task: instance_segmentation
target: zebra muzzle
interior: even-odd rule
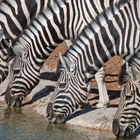
[[[127,125],[120,126],[119,121],[118,119],[114,119],[113,122],[112,130],[114,135],[116,135],[116,137],[134,137],[133,132],[133,130],[131,126]]]
[[[118,138],[120,131],[119,123],[118,119],[114,119],[113,122],[112,130],[114,135],[116,135]]]

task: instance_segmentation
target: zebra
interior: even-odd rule
[[[6,92],[8,106],[16,106],[21,104],[21,102],[31,91],[38,83],[40,79],[40,70],[44,62],[48,57],[51,52],[62,42],[67,39],[75,39],[79,33],[83,30],[85,26],[93,20],[94,20],[96,16],[104,10],[109,5],[120,2],[119,0],[113,1],[108,0],[102,1],[89,1],[85,0],[81,1],[73,1],[75,0],[68,1],[60,0],[56,0],[55,3],[49,5],[46,11],[41,14],[34,20],[33,20],[31,24],[18,39],[13,47],[17,55],[21,56],[23,61],[22,70],[19,66],[19,70],[14,71],[14,66],[13,69],[13,79],[11,83]]]
[[[46,9],[48,4],[49,0],[12,0],[5,0],[0,3],[0,41],[1,39],[0,46],[0,55],[1,53],[0,60],[0,84],[7,78],[9,69],[9,62],[13,57],[14,59],[15,55],[11,47],[12,47],[12,45],[18,37],[23,31],[27,25],[29,25],[32,20],[36,17],[38,16],[38,15],[41,11]]]
[[[99,101],[96,105],[97,109],[98,108],[106,107],[109,103],[109,96],[108,95],[106,86],[105,81],[105,72],[104,67],[103,67],[99,69],[95,75],[95,79],[97,83],[98,90],[99,96]],[[70,40],[65,40],[65,42],[68,47],[68,49],[71,44],[72,44]]]
[[[140,54],[138,53],[136,53],[133,57],[128,60],[128,65],[127,63],[124,65],[120,74],[119,83],[124,85],[123,89],[121,91],[121,96],[119,105],[116,113],[114,116],[112,127],[112,130],[114,134],[118,137],[138,137],[140,134],[139,130],[140,122],[140,111],[139,107],[140,103],[139,104],[140,90],[140,77],[139,66]]]
[[[107,8],[109,3],[111,6],[111,1],[104,1],[101,5],[98,0],[95,4],[93,1],[82,1],[78,1],[78,4],[76,5],[75,1],[66,1],[68,2],[61,0],[63,1],[56,1],[55,5],[50,6],[47,10],[34,21],[33,21],[31,25],[19,39],[14,47],[17,53],[18,48],[23,49],[25,53],[20,53],[20,51],[19,50],[19,55],[23,56],[23,61],[24,65],[23,69],[19,68],[18,75],[20,75],[12,78],[15,79],[10,82],[10,83],[14,83],[6,90],[10,93],[6,95],[12,96],[7,98],[10,100],[6,102],[10,105],[14,103],[11,103],[13,100],[9,98],[15,98],[15,105],[13,106],[16,106],[16,102],[21,101],[25,98],[38,83],[40,78],[40,74],[39,72],[41,67],[44,62],[44,61],[49,55],[56,47],[56,46],[64,40],[70,38],[74,38],[76,37],[78,33],[80,33],[85,26],[85,22],[89,20],[89,16],[85,16],[86,11],[87,9],[87,5],[89,5],[90,11],[93,18],[97,15],[97,10],[95,15],[94,13],[95,13],[94,9],[97,7],[104,7],[103,8],[99,8],[101,13],[101,10],[102,12],[105,6]],[[78,11],[80,4],[80,2],[82,2],[80,6],[86,6],[83,13]],[[47,47],[46,48],[42,47],[40,43],[47,45]],[[49,42],[43,42],[44,38]],[[77,14],[78,15],[73,16],[73,12]],[[95,8],[91,9],[91,4]],[[118,1],[113,1],[112,5],[115,2],[120,2]],[[66,17],[70,17],[70,13],[72,18],[68,18]],[[68,11],[71,9],[73,11]],[[76,19],[75,17],[77,17],[77,21]],[[13,95],[15,96],[17,97],[13,97]],[[77,25],[76,27],[74,26]],[[45,29],[46,31],[43,30]],[[84,19],[83,18],[84,15]],[[44,36],[45,33],[45,37]]]
[[[31,1],[27,0],[16,0],[10,1],[11,0],[6,0],[0,4],[0,25],[2,26],[4,33],[4,37],[2,38],[6,38],[11,40],[14,42],[21,33],[25,28],[26,26],[30,24],[31,20],[39,14],[41,10],[45,10],[47,7],[48,3],[53,3],[53,1],[51,0],[35,0]],[[108,103],[109,101],[106,88],[104,79],[105,77],[105,73],[103,67],[95,76],[96,81],[97,81],[100,97],[99,103],[96,105],[99,107],[101,107]],[[0,83],[1,83],[7,78],[8,72],[8,68],[9,64],[8,62],[12,59],[8,59],[10,54],[11,56],[13,53],[13,56],[11,58],[15,57],[15,55],[12,51],[11,45],[8,44],[9,40],[8,40],[6,44],[2,45],[2,50],[5,45],[5,50],[7,51],[7,55],[4,54],[5,56],[2,55],[1,58],[7,57],[7,59],[4,59],[1,62],[1,67],[0,71],[2,71],[0,77],[1,75]],[[6,41],[7,40],[3,41],[6,42]]]
[[[60,54],[60,61],[58,65],[58,74],[59,76],[55,90],[53,95],[49,102],[46,110],[48,119],[50,122],[61,123],[65,122],[68,116],[74,113],[80,107],[87,103],[87,99],[89,91],[89,83],[92,78],[97,71],[101,67],[112,57],[117,55],[122,57],[126,61],[132,56],[139,50],[140,42],[140,14],[139,10],[140,2],[139,0],[130,0],[118,5],[114,5],[107,9],[100,15],[96,18],[95,22],[91,22],[83,31],[77,38],[73,43],[69,50],[62,56]]]

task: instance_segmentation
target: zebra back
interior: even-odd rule
[[[45,10],[49,1],[50,0],[11,0],[5,0],[1,2],[0,7],[0,24],[2,27],[4,34],[5,38],[7,38],[13,40],[17,38],[25,28],[26,27],[30,24],[32,19],[38,15],[41,11]]]

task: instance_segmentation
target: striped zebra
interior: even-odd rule
[[[44,62],[48,57],[51,52],[62,42],[67,39],[75,39],[81,32],[87,24],[94,20],[97,15],[103,11],[106,7],[110,6],[114,3],[120,2],[118,0],[114,1],[110,0],[98,0],[94,1],[86,0],[79,1],[71,0],[56,0],[54,3],[49,5],[46,11],[39,15],[36,19],[32,21],[32,24],[24,32],[18,39],[13,47],[16,53],[20,56],[22,56],[23,64],[22,70],[19,66],[19,71],[14,71],[14,67],[12,68],[14,73],[12,82],[7,90],[6,95],[6,100],[9,105],[16,106],[22,103],[21,102],[31,91],[38,83],[40,79],[40,70]],[[107,101],[109,100],[107,95]]]
[[[119,106],[115,115],[114,116],[112,128],[115,135],[119,137],[138,137],[140,134],[139,127],[140,129],[140,67],[139,69],[140,61],[139,63],[140,57],[140,53],[136,53],[133,57],[128,60],[129,65],[127,64],[124,65],[121,74],[120,72],[120,76],[119,80],[120,84],[124,84],[124,86],[122,90],[121,91],[121,96]]]
[[[12,0],[14,1],[8,0],[6,0],[2,2],[0,6],[0,25],[2,26],[4,34],[4,38],[12,40],[14,42],[21,33],[22,33],[26,26],[30,24],[31,20],[39,14],[41,10],[45,10],[47,7],[48,3],[53,3],[53,1],[51,0],[32,0],[34,1],[26,0]],[[5,40],[1,42],[1,45],[3,46],[0,46],[2,50],[4,48],[7,53],[4,53],[4,54],[0,56],[2,60],[0,63],[0,83],[1,83],[7,78],[8,72],[9,61],[9,55],[12,55],[12,50],[10,45],[8,44],[9,40]],[[107,104],[109,101],[105,84],[104,80],[105,74],[103,67],[95,76],[98,85],[100,97],[99,104],[96,105],[99,107],[101,107]],[[12,57],[10,57],[11,58],[15,57],[14,56],[14,53]],[[108,1],[107,5],[109,2],[109,0]],[[5,42],[4,44],[2,43]]]
[[[23,31],[27,25],[29,25],[32,19],[36,17],[41,11],[46,9],[48,4],[49,0],[9,0],[5,0],[0,3],[0,25],[1,29],[0,36],[0,40],[2,39],[1,43],[0,44],[0,54],[1,52],[0,59],[0,84],[7,78],[8,72],[8,68],[9,62],[15,55],[14,54],[11,47],[12,44],[10,43],[9,45],[9,42],[13,41],[11,42],[13,43]],[[9,59],[10,57],[11,59]]]
[[[99,101],[96,105],[97,108],[101,108],[107,106],[105,105],[109,104],[109,96],[108,95],[106,86],[105,81],[105,72],[104,67],[103,67],[99,69],[95,75],[95,81],[96,79],[99,95]],[[66,43],[68,47],[68,49],[71,44],[72,44],[71,41],[67,40],[65,40]]]
[[[91,22],[83,31],[73,43],[73,44],[70,48],[64,55],[60,57],[60,61],[58,67],[58,73],[59,77],[57,85],[51,100],[50,101],[47,108],[47,115],[50,122],[63,123],[68,116],[75,112],[78,108],[87,103],[88,91],[88,85],[90,81],[99,68],[103,66],[105,62],[106,62],[112,57],[116,55],[120,56],[126,60],[130,57],[134,55],[134,53],[138,51],[140,44],[140,14],[139,10],[140,6],[140,1],[138,0],[132,1],[134,0],[130,0],[122,4],[112,6],[96,18],[95,22]]]

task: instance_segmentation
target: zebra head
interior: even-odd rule
[[[133,67],[129,67],[127,63],[125,63],[122,68],[122,71],[121,71],[119,80],[121,84],[124,84],[124,86],[121,92],[121,97],[120,101],[119,106],[113,120],[113,124],[112,129],[113,127],[113,133],[118,137],[137,137],[140,133],[140,81],[135,79],[140,79],[140,73]]]
[[[59,70],[58,73],[59,78],[57,82],[57,85],[55,89],[54,93],[51,98],[47,107],[47,116],[49,121],[52,122],[57,123],[61,123],[65,122],[66,118],[72,114],[78,109],[87,103],[88,92],[89,92],[88,84],[85,83],[85,81],[83,81],[78,72],[78,68],[75,63],[69,60],[68,58],[60,56],[60,61],[58,69]]]
[[[21,55],[17,55],[14,59],[12,64],[10,68],[10,74],[9,83],[7,89],[5,93],[5,100],[9,106],[14,107],[20,107],[22,105],[22,101],[31,91],[35,86],[39,83],[40,77],[39,78],[40,74],[38,70],[35,74],[30,70],[34,70],[29,68],[32,67],[29,60],[28,59],[28,52],[24,51]],[[32,73],[32,75],[29,74]]]

